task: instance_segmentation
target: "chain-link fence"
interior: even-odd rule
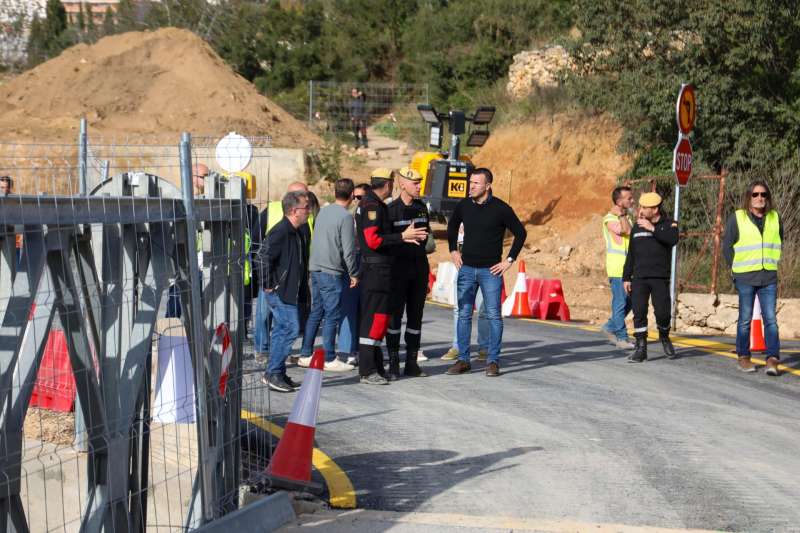
[[[416,146],[427,138],[427,126],[419,116],[415,105],[428,102],[429,95],[428,84],[403,84],[308,81],[308,108],[305,116],[310,126],[318,131],[331,133],[352,141],[356,141],[356,130],[362,125],[383,136],[400,140]]]
[[[262,371],[246,339],[252,289],[257,280],[244,281],[254,251],[244,237],[252,222],[258,227],[259,211],[246,200],[246,178],[217,173],[212,152],[217,138],[184,139],[174,145],[149,145],[89,139],[84,134],[76,145],[0,143],[0,176],[10,175],[12,188],[0,201],[0,393],[3,399],[0,442],[0,517],[16,531],[125,531],[193,529],[239,508],[243,485],[259,481],[274,443],[270,434],[246,422],[247,417],[271,418],[269,392],[259,381]],[[270,179],[269,139],[252,137],[253,157],[246,171],[262,174],[266,182],[262,204],[267,202]],[[193,183],[194,165],[203,162],[212,168],[208,176]]]

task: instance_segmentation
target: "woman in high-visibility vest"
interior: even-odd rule
[[[783,230],[778,213],[774,208],[770,189],[764,180],[755,180],[749,186],[742,200],[742,206],[729,216],[726,226],[723,247],[724,256],[731,268],[735,285],[739,296],[739,313],[737,325],[736,347],[739,368],[745,372],[752,372],[756,370],[751,360],[750,334],[754,303],[757,296],[762,312],[766,346],[766,374],[773,376],[779,375],[778,369],[780,345],[776,313],[778,272],[783,236]]]

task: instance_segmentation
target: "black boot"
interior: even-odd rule
[[[424,377],[428,374],[424,372],[418,364],[417,360],[418,356],[418,352],[414,351],[415,352],[407,352],[407,354],[404,369],[404,375],[412,377]]]
[[[669,330],[659,330],[659,338],[662,345],[663,351],[665,355],[668,359],[676,359],[677,355],[669,337]]]
[[[400,373],[400,367],[399,352],[389,352],[389,370],[386,379],[390,381],[398,380]]]
[[[384,366],[383,354],[382,350],[380,346],[373,346],[373,359],[376,370],[379,375],[384,378],[388,379],[387,376],[386,370]]]
[[[647,361],[647,340],[646,336],[637,336],[634,350],[628,358],[628,362],[633,363],[641,363]]]

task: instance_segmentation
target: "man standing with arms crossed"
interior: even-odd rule
[[[500,299],[503,282],[503,274],[518,257],[527,236],[526,230],[510,206],[492,195],[491,189],[493,176],[488,168],[476,168],[469,175],[469,197],[459,201],[448,224],[448,242],[453,262],[459,270],[457,280],[458,306],[458,347],[460,352],[458,361],[447,370],[447,374],[456,375],[471,371],[470,356],[470,344],[471,324],[476,295],[479,287],[483,295],[487,318],[490,326],[489,350],[486,375],[490,377],[499,376],[499,359],[503,328]],[[502,258],[503,240],[507,229],[515,236],[508,257]],[[464,240],[462,251],[458,251],[457,245],[459,226],[464,223]]]
[[[392,253],[395,257],[392,269],[392,314],[387,336],[387,346],[389,354],[389,368],[388,379],[393,380],[399,378],[399,348],[401,327],[404,311],[407,317],[405,333],[406,355],[404,376],[420,377],[427,376],[418,365],[417,360],[419,352],[423,311],[429,278],[429,265],[427,255],[435,250],[435,242],[430,228],[428,210],[424,203],[419,200],[422,176],[415,170],[407,167],[398,171],[401,193],[388,207],[389,218],[394,231],[403,231],[410,227],[423,228],[428,232],[424,247],[417,244],[404,243],[393,248]]]
[[[619,186],[614,189],[612,193],[613,206],[603,219],[603,234],[606,252],[606,268],[611,290],[612,299],[611,304],[611,316],[602,329],[616,346],[623,349],[633,349],[634,345],[630,341],[625,323],[625,318],[631,309],[631,300],[624,288],[622,278],[625,261],[628,250],[632,225],[629,215],[629,211],[634,203],[631,188],[626,186]]]
[[[371,190],[362,198],[356,213],[357,237],[362,257],[361,288],[361,312],[359,328],[359,371],[362,383],[381,385],[389,383],[384,377],[383,354],[380,346],[388,328],[391,310],[391,279],[393,258],[390,249],[404,242],[417,245],[426,240],[427,229],[410,226],[401,233],[392,228],[384,200],[390,196],[393,186],[393,173],[390,169],[380,168],[373,170],[371,178]]]

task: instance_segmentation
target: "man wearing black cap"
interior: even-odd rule
[[[429,278],[429,266],[427,255],[435,250],[435,244],[430,227],[428,209],[420,199],[422,177],[416,170],[406,167],[397,171],[401,193],[388,207],[389,219],[394,231],[403,231],[410,227],[423,228],[428,232],[425,245],[405,243],[391,249],[395,259],[392,269],[392,314],[387,336],[387,346],[389,354],[389,370],[387,378],[391,380],[399,378],[399,350],[401,326],[404,310],[406,314],[406,327],[405,331],[406,357],[404,372],[406,376],[420,377],[427,376],[418,365],[422,319]]]
[[[382,168],[373,170],[371,177],[371,189],[361,200],[355,216],[359,246],[362,255],[361,300],[361,314],[359,328],[359,370],[362,384],[388,384],[384,377],[383,354],[380,346],[388,328],[391,310],[391,286],[392,264],[394,258],[391,254],[391,249],[405,242],[417,246],[427,238],[426,228],[416,228],[412,225],[400,232],[393,228],[389,220],[388,209],[384,200],[390,196],[393,186],[393,175],[392,170]]]
[[[647,360],[648,300],[652,299],[660,339],[664,353],[670,360],[677,357],[669,336],[671,317],[671,303],[669,289],[671,254],[673,246],[677,244],[679,235],[678,224],[668,217],[661,209],[662,199],[655,191],[640,195],[638,219],[631,230],[631,238],[623,272],[623,282],[625,290],[630,293],[634,318],[634,332],[636,341],[634,350],[627,360],[632,363],[640,363]]]

